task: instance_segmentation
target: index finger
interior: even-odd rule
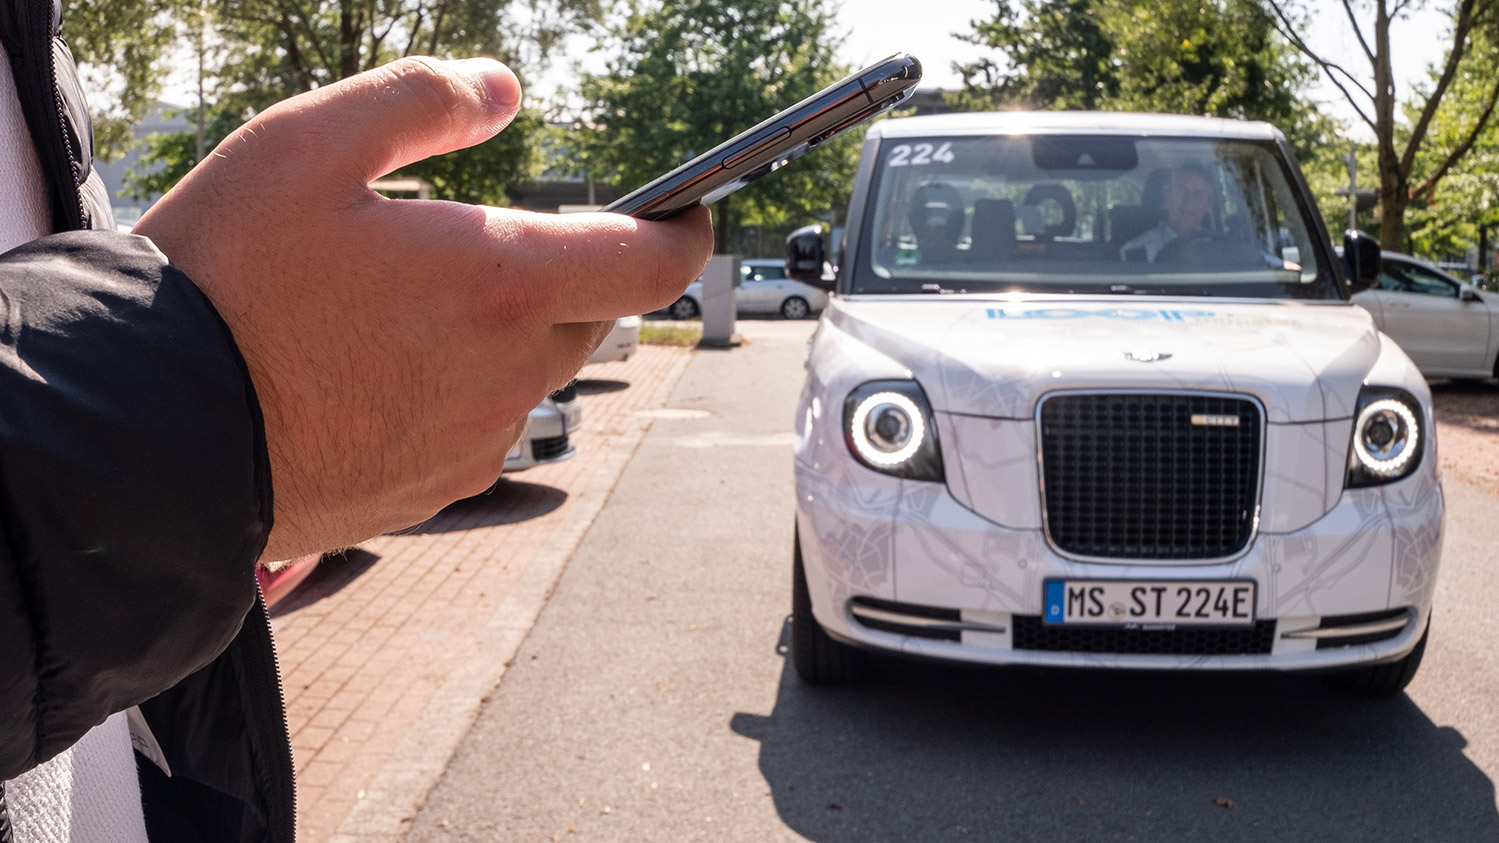
[[[672,303],[701,272],[712,252],[713,235],[708,208],[700,206],[665,221],[645,221],[616,214],[594,213],[559,215],[490,209],[489,226],[498,230],[507,277],[500,282],[526,284],[525,297],[536,302],[552,324],[611,320],[624,316],[653,312]]]

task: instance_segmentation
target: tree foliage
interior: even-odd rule
[[[600,0],[225,0],[201,11],[211,34],[213,78],[207,81],[212,101],[206,134],[209,149],[251,115],[286,97],[325,85],[410,54],[449,58],[485,55],[505,60],[521,77],[543,71],[565,34],[590,28],[601,13]],[[409,165],[399,174],[422,177],[433,184],[435,197],[496,204],[506,203],[505,188],[534,174],[541,163],[534,150],[533,133],[545,123],[539,108],[529,106],[498,138],[472,148]],[[194,133],[152,138],[129,185],[135,195],[151,195],[178,181],[197,161]],[[139,0],[99,0],[103,2],[135,2]]]
[[[1428,144],[1437,154],[1416,157],[1410,181],[1420,186],[1430,182],[1429,189],[1412,193],[1405,220],[1407,250],[1426,255],[1462,257],[1469,244],[1477,241],[1480,226],[1499,225],[1499,126],[1492,119],[1475,134],[1472,126],[1482,114],[1493,87],[1492,81],[1499,72],[1499,51],[1494,50],[1490,31],[1475,31],[1465,64],[1453,77],[1444,100],[1430,124]],[[1416,105],[1439,82],[1440,70],[1430,68],[1425,83],[1417,87],[1416,96],[1404,103],[1404,121],[1396,130],[1397,143],[1408,142],[1409,129],[1420,118]],[[1438,179],[1432,180],[1433,169],[1448,157],[1440,151],[1458,149],[1471,136],[1472,142],[1461,160]]]
[[[1392,57],[1400,45],[1393,37],[1412,0],[1371,0],[1366,5],[1342,0],[1341,7],[1354,31],[1364,64],[1356,73],[1313,50],[1302,35],[1309,25],[1288,0],[1265,0],[1286,37],[1323,71],[1329,81],[1337,87],[1374,137],[1380,211],[1380,240],[1385,249],[1407,248],[1406,215],[1408,207],[1430,204],[1440,183],[1473,151],[1490,126],[1499,94],[1499,64],[1495,48],[1499,31],[1499,3],[1494,0],[1454,0],[1447,12],[1452,20],[1443,62],[1432,70],[1428,84],[1416,86],[1404,99],[1396,89]]]
[[[134,125],[152,108],[167,72],[165,58],[178,35],[174,20],[183,13],[179,0],[78,0],[65,3],[64,33],[88,87],[94,127],[95,155],[102,160],[113,160],[123,155],[131,144]]]
[[[972,32],[958,34],[961,39],[996,50],[996,54],[957,68],[964,79],[964,89],[956,94],[953,102],[968,110],[1022,106],[1039,109],[1099,109],[1117,97],[1119,78],[1114,64],[1115,44],[1097,14],[1102,0],[1022,0],[1018,5],[1002,0],[995,0],[997,10],[991,19],[973,22]]]
[[[953,99],[962,107],[1013,107],[1161,112],[1265,120],[1283,129],[1303,155],[1328,139],[1336,125],[1298,94],[1315,78],[1315,72],[1276,31],[1272,17],[1253,0],[1161,0],[1147,5],[1127,0],[1024,0],[1016,7],[999,0],[992,19],[976,23],[967,40],[995,49],[996,55],[960,67],[965,89]]]
[[[593,177],[628,192],[841,78],[849,69],[836,62],[832,10],[824,0],[659,0],[635,10],[613,29],[606,73],[584,77],[580,91],[589,112],[573,143],[575,158]],[[804,224],[808,218],[842,214],[853,179],[857,140],[845,137],[720,201],[714,211],[720,251],[729,245],[729,234],[745,224],[770,227]]]

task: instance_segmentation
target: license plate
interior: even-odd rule
[[[1162,627],[1185,625],[1239,626],[1252,624],[1255,620],[1256,582],[1249,580],[1222,580],[1212,581],[1068,580],[1045,582],[1044,622],[1054,624],[1096,624]]]

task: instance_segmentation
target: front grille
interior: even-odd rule
[[[1130,559],[1216,559],[1234,555],[1250,541],[1258,504],[1262,420],[1258,404],[1250,399],[1210,394],[1111,393],[1107,394],[1061,394],[1045,398],[1040,409],[1041,447],[1047,534],[1061,552],[1082,557]]]
[[[569,444],[569,439],[567,435],[557,437],[534,439],[531,443],[533,458],[538,461],[544,461],[562,456],[567,451]]]
[[[1262,620],[1249,627],[1218,627],[1182,626],[1175,629],[1130,629],[1110,626],[1068,625],[1045,624],[1039,616],[1015,615],[1013,619],[1013,647],[1017,650],[1119,654],[1222,655],[1268,654],[1272,651],[1275,620]]]

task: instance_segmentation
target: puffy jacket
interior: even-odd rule
[[[263,426],[250,377],[227,327],[201,292],[146,239],[114,232],[106,194],[91,167],[91,127],[70,53],[60,37],[61,14],[54,0],[0,0],[0,33],[51,192],[54,234],[0,255],[0,782],[54,757],[113,713],[139,704],[171,774],[138,756],[147,829],[152,841],[291,841],[294,833],[293,770],[268,619],[252,571],[271,527],[271,486]],[[0,789],[0,841],[8,826]]]

